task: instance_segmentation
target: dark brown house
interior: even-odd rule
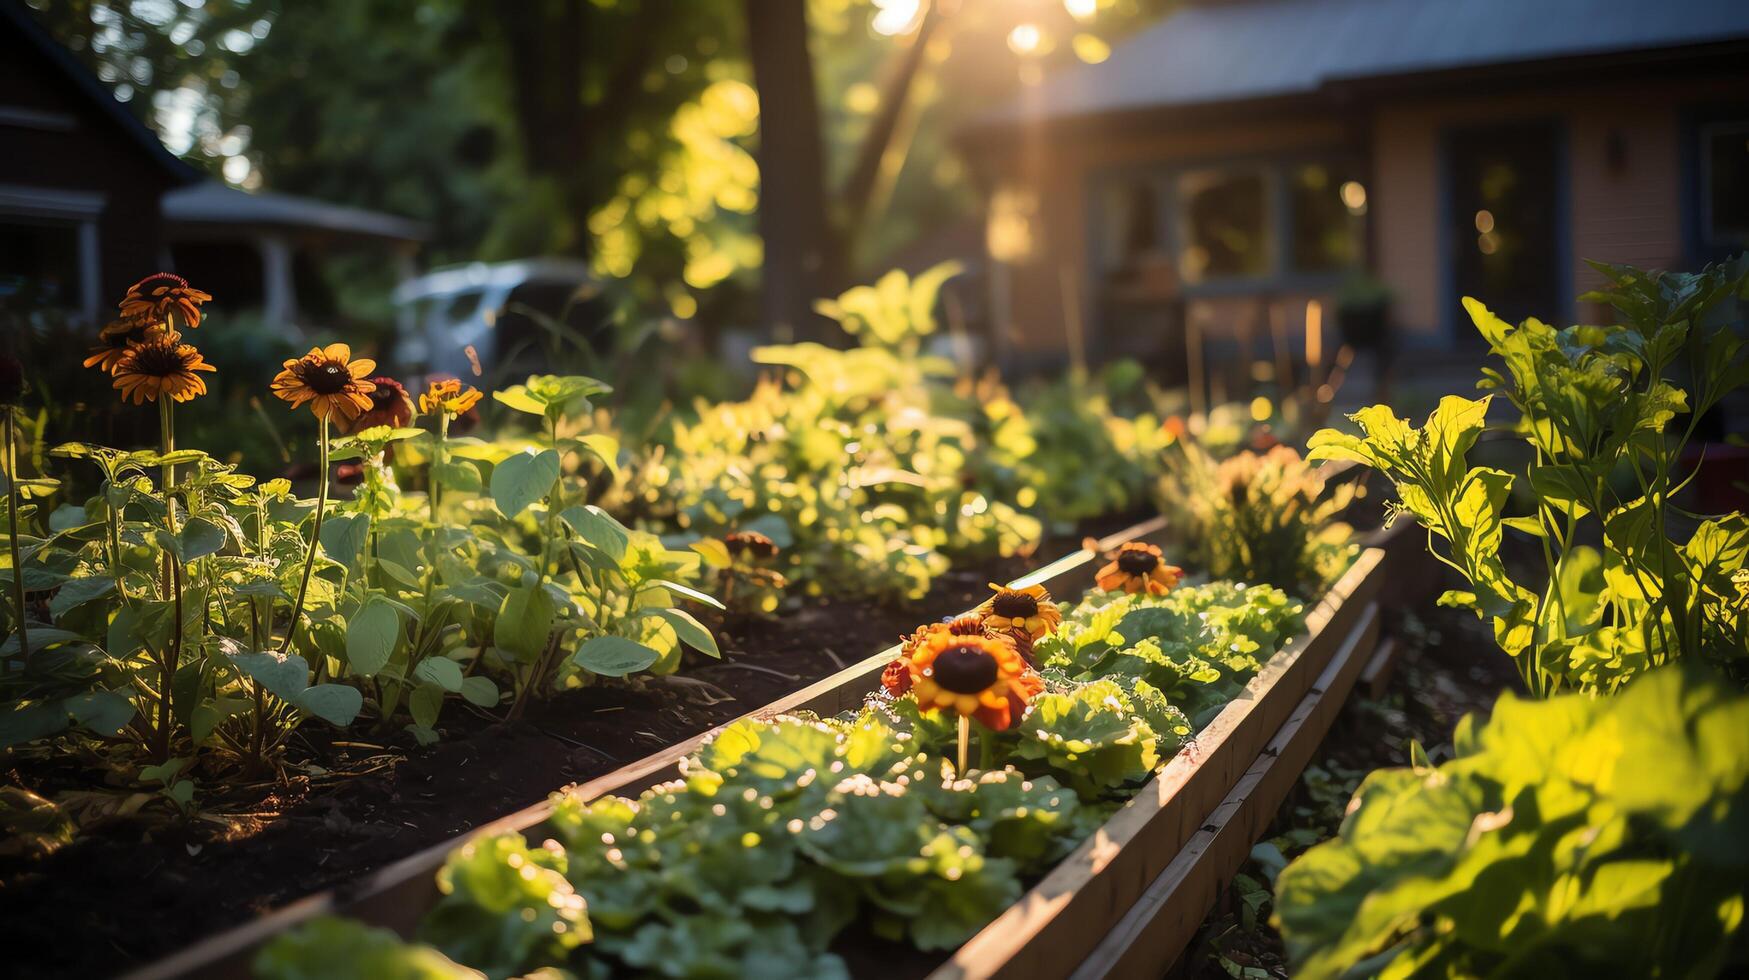
[[[212,180],[177,158],[69,52],[57,43],[18,0],[0,0],[0,302],[14,299],[25,309],[54,308],[70,311],[87,323],[99,320],[130,283],[157,270],[179,271],[198,282],[225,282],[221,306],[258,311],[268,323],[300,327],[314,262],[331,249],[358,247],[387,251],[403,275],[412,274],[414,254],[427,236],[422,225],[402,218],[275,193],[248,194]]]
[[[1174,14],[1118,43],[1106,62],[1063,70],[979,124],[964,140],[987,186],[992,317],[1011,349],[1054,358],[1081,336],[1095,355],[1201,350],[1230,359],[1288,343],[1298,357],[1336,349],[1334,304],[1361,270],[1389,289],[1395,345],[1438,359],[1475,342],[1458,298],[1477,295],[1504,315],[1577,321],[1604,314],[1573,298],[1600,282],[1585,258],[1683,270],[1749,247],[1749,0],[1190,0]]]

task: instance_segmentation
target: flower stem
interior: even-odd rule
[[[284,654],[292,645],[303,610],[328,497],[330,440],[329,420],[324,416],[320,421],[319,448],[319,484],[317,502],[312,531],[299,587],[293,607],[291,620],[279,652]]]
[[[13,583],[13,595],[22,662],[28,665],[30,649],[29,645],[18,531],[19,497],[17,483],[15,416],[13,407],[9,405],[3,407],[5,414],[5,461],[8,490],[8,533]]]
[[[970,717],[965,715],[958,715],[958,749],[956,775],[963,778],[967,770],[967,766],[970,730]]]

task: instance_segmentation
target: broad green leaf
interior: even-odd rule
[[[462,693],[464,680],[461,665],[455,661],[442,657],[427,657],[418,664],[414,671],[414,678],[435,684],[448,693]]]
[[[345,640],[347,663],[352,672],[365,677],[373,676],[387,666],[399,641],[401,626],[399,614],[390,604],[378,598],[373,598],[359,608],[348,622]]]
[[[546,648],[557,614],[557,605],[546,590],[537,586],[520,586],[510,590],[503,600],[494,627],[494,645],[525,663],[532,663]]]
[[[339,727],[349,725],[357,716],[362,707],[362,695],[355,687],[343,684],[323,683],[308,688],[290,700],[300,709]]]
[[[500,696],[499,688],[491,679],[481,676],[471,676],[463,679],[460,689],[461,696],[467,701],[480,707],[493,708],[497,706]]]
[[[322,548],[327,557],[345,566],[349,574],[356,573],[361,553],[368,538],[371,520],[368,515],[359,513],[341,513],[325,515],[320,535]]]
[[[524,452],[510,456],[495,467],[491,477],[490,494],[504,516],[514,518],[535,502],[543,498],[552,490],[560,472],[559,454],[552,450],[544,450],[538,453]]]
[[[615,563],[624,562],[630,536],[626,528],[617,520],[595,505],[572,506],[561,512],[560,516],[580,538],[602,551]]]
[[[593,673],[614,677],[621,677],[647,669],[659,659],[660,654],[651,648],[624,637],[613,635],[604,635],[591,638],[580,647],[571,659],[577,665]]]
[[[483,486],[479,469],[472,463],[460,460],[449,460],[432,466],[431,479],[447,489],[463,492],[479,492]]]
[[[674,629],[679,639],[684,643],[703,654],[720,659],[721,655],[718,645],[712,632],[690,614],[678,608],[653,610],[654,614],[669,623]]]
[[[440,713],[445,693],[443,688],[433,683],[425,682],[415,688],[409,699],[409,709],[415,724],[422,728],[433,729]]]
[[[295,704],[298,698],[309,686],[310,667],[303,658],[292,654],[283,655],[267,652],[252,652],[230,655],[230,661],[242,672],[275,696]]]

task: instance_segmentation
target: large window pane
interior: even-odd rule
[[[17,298],[21,305],[73,310],[79,308],[80,280],[77,225],[0,216],[0,295]]]
[[[1706,170],[1706,199],[1702,204],[1706,208],[1708,244],[1726,246],[1749,240],[1749,122],[1721,124],[1708,127],[1703,131],[1703,148]]]
[[[1177,182],[1183,229],[1180,271],[1185,282],[1194,283],[1213,279],[1263,276],[1269,274],[1271,243],[1268,229],[1266,184],[1262,172],[1253,170],[1207,170],[1184,173]]]
[[[1291,221],[1291,263],[1294,271],[1304,273],[1340,272],[1357,265],[1361,257],[1362,225],[1367,208],[1366,188],[1351,169],[1337,164],[1309,163],[1290,168],[1288,172],[1288,197]]]
[[[1102,231],[1101,254],[1104,258],[1104,270],[1108,279],[1121,282],[1141,277],[1158,260],[1162,252],[1158,203],[1152,180],[1143,178],[1115,179],[1101,187]]]

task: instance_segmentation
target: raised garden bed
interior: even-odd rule
[[[1305,632],[1273,656],[1236,701],[1230,704],[1130,802],[1018,903],[945,961],[917,953],[880,959],[884,969],[901,964],[909,974],[934,970],[938,976],[1064,976],[1072,972],[1143,894],[1253,766],[1268,742],[1282,732],[1311,690],[1339,705],[1347,686],[1315,683],[1338,662],[1348,685],[1372,652],[1378,626],[1372,602],[1385,583],[1390,565],[1385,550],[1370,547],[1307,616]],[[433,875],[460,838],[435,846],[348,885],[323,892],[203,942],[133,974],[138,977],[245,975],[254,951],[269,937],[322,913],[337,912],[407,933],[438,896]],[[758,717],[805,710],[828,714],[859,706],[896,650],[888,649],[758,709]],[[583,784],[577,792],[587,798],[635,792],[675,775],[677,763],[711,737],[707,732]],[[1080,550],[1025,577],[1066,596],[1089,583],[1095,553]],[[517,831],[536,835],[550,808],[543,802],[480,827],[474,833]],[[1163,522],[1153,520],[1101,541],[1101,549],[1159,534]],[[852,950],[845,955],[854,968],[864,958]],[[1402,535],[1387,533],[1383,544]]]

